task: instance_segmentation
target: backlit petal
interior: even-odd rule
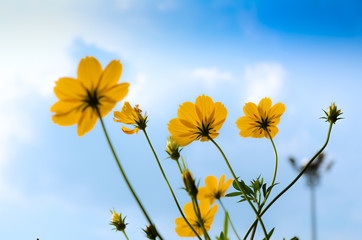
[[[85,98],[87,94],[86,90],[78,80],[73,78],[61,78],[56,82],[56,86],[54,88],[54,92],[58,99],[61,100],[81,100]]]
[[[113,101],[118,102],[122,100],[128,93],[129,83],[119,83],[121,84],[114,85],[106,89],[102,92],[102,95],[104,95],[108,98],[112,99]]]
[[[83,85],[86,89],[90,90],[94,90],[98,85],[102,72],[102,67],[98,60],[93,57],[89,57],[87,56],[86,58],[82,58],[79,64],[77,73],[78,79]]]
[[[78,136],[82,136],[86,133],[92,130],[95,125],[97,121],[98,117],[97,113],[90,107],[88,107],[83,111],[79,120],[77,131]]]
[[[258,105],[258,110],[260,115],[263,119],[267,119],[266,118],[269,112],[270,108],[272,104],[272,102],[270,98],[264,97],[266,98],[264,98],[260,101]]]
[[[255,121],[260,121],[260,115],[258,109],[258,108],[255,103],[249,102],[248,103],[247,102],[243,108],[243,110],[244,114],[250,118]]]
[[[119,60],[112,60],[106,67],[103,72],[99,82],[98,85],[99,92],[100,91],[102,91],[111,87],[115,86],[118,82],[121,76],[122,72],[122,65]]]

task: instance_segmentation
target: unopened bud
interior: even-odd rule
[[[146,227],[147,228],[143,230],[146,234],[147,238],[150,239],[155,240],[158,235],[156,228],[152,225],[150,225]]]
[[[342,114],[343,114],[340,109],[337,109],[337,105],[336,107],[335,103],[333,103],[327,108],[328,112],[324,111],[326,115],[326,117],[322,117],[322,118],[331,123],[335,124],[336,121],[343,118],[338,117]]]
[[[173,140],[171,136],[170,135],[167,139],[166,151],[169,155],[170,158],[176,161],[180,158],[179,147],[176,141]]]
[[[126,227],[127,223],[125,223],[125,216],[122,220],[122,215],[117,213],[113,208],[113,212],[111,209],[110,211],[112,214],[111,223],[109,224],[115,226],[115,230],[118,231],[124,231]]]
[[[198,191],[198,189],[195,183],[195,181],[191,173],[188,169],[187,169],[182,172],[182,179],[187,192],[188,192],[189,195],[196,198]]]

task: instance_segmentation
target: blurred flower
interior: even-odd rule
[[[214,103],[212,99],[207,96],[203,95],[196,98],[195,104],[190,102],[186,102],[181,105],[177,112],[178,118],[171,119],[168,125],[168,129],[172,137],[178,144],[181,147],[185,146],[189,144],[194,141],[201,139],[201,141],[208,141],[209,137],[213,139],[217,137],[220,133],[217,133],[226,119],[227,111],[223,104],[219,102]]]
[[[218,204],[214,205],[210,210],[210,205],[208,201],[200,201],[199,206],[201,218],[203,222],[206,232],[210,229],[213,222],[213,220],[218,208]],[[194,208],[192,202],[185,204],[183,209],[186,216],[186,218],[197,233],[199,236],[203,235],[202,229],[197,216],[195,213]],[[176,218],[175,221],[176,226],[175,230],[178,236],[183,237],[193,237],[197,236],[194,233],[190,228],[182,217],[178,218]]]
[[[200,201],[205,200],[209,201],[210,205],[214,203],[216,199],[221,199],[219,198],[224,197],[227,190],[229,188],[233,181],[232,179],[228,179],[225,183],[225,175],[223,174],[220,178],[219,183],[218,185],[217,178],[214,176],[207,176],[205,179],[205,187],[201,187],[198,189],[198,193],[197,197]]]
[[[276,126],[280,121],[280,116],[284,113],[285,109],[285,105],[281,103],[277,103],[273,107],[270,98],[265,97],[260,101],[258,106],[255,104],[250,102],[246,103],[243,109],[245,116],[240,117],[236,122],[237,127],[240,131],[240,136],[245,137],[261,138],[264,137],[269,138],[268,130],[272,138],[278,133],[278,129]]]
[[[171,136],[170,135],[167,139],[166,151],[169,155],[169,159],[170,158],[176,161],[180,158],[180,152],[179,147],[176,141],[173,140]]]
[[[324,110],[323,110],[326,115],[326,117],[322,117],[322,118],[331,123],[335,124],[336,121],[342,119],[342,118],[338,117],[343,114],[340,109],[338,110],[337,111],[337,107],[334,102],[327,108],[328,112],[327,112]]]
[[[127,217],[124,217],[123,220],[121,214],[118,214],[113,208],[113,212],[111,209],[110,212],[112,213],[112,217],[110,225],[116,226],[115,227],[116,231],[124,231],[126,227],[127,223],[125,223],[125,218]]]
[[[139,129],[143,130],[144,129],[146,128],[147,119],[146,112],[143,117],[142,115],[142,111],[137,104],[133,109],[129,103],[130,102],[125,102],[122,108],[121,112],[117,111],[114,112],[114,116],[113,121],[118,122],[126,124],[132,124],[136,127],[133,129],[129,129],[123,126],[122,127],[122,131],[127,134],[131,134],[138,133]]]
[[[53,122],[61,126],[70,126],[78,123],[77,133],[80,137],[92,130],[98,119],[100,113],[103,118],[113,109],[117,102],[121,101],[127,94],[129,83],[123,83],[117,84],[121,76],[122,70],[122,64],[117,60],[111,61],[104,70],[98,60],[93,57],[82,58],[79,64],[76,79],[67,77],[59,79],[56,83],[54,90],[55,94],[59,100],[51,107],[50,111],[56,113],[52,117]]]

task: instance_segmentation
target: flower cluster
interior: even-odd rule
[[[322,117],[330,124],[326,143],[301,171],[299,175],[271,201],[267,204],[271,192],[276,185],[275,180],[277,172],[278,154],[273,140],[279,131],[277,126],[287,107],[282,103],[273,104],[269,97],[262,98],[258,104],[250,102],[246,103],[243,108],[244,115],[237,119],[235,123],[241,137],[266,138],[271,141],[275,154],[275,165],[273,179],[269,186],[260,175],[248,185],[236,175],[221,147],[214,140],[219,136],[219,132],[227,117],[227,108],[220,102],[214,102],[212,98],[202,94],[194,102],[186,102],[180,105],[175,118],[171,119],[167,125],[170,135],[167,140],[166,151],[169,157],[177,163],[184,187],[191,201],[185,204],[182,210],[170,183],[146,132],[148,117],[136,104],[134,108],[126,101],[120,111],[114,111],[113,121],[133,126],[132,130],[122,125],[121,130],[126,134],[131,134],[143,132],[153,153],[161,173],[168,187],[181,216],[175,219],[175,231],[179,237],[196,237],[200,240],[202,235],[207,240],[211,240],[208,234],[220,204],[225,214],[224,228],[218,239],[229,239],[227,235],[227,227],[230,222],[235,235],[240,239],[228,213],[222,202],[221,197],[239,197],[239,202],[247,202],[255,213],[256,219],[251,225],[244,238],[245,240],[251,231],[252,240],[259,223],[264,235],[267,240],[272,236],[273,230],[268,232],[262,220],[263,215],[275,201],[289,189],[295,183],[327,145],[332,127],[340,117],[342,113],[334,103],[325,111],[326,117]],[[69,126],[77,124],[77,135],[82,136],[92,130],[99,118],[105,135],[118,167],[129,189],[149,224],[144,231],[147,238],[164,240],[130,183],[127,177],[106,130],[103,119],[128,93],[129,83],[118,83],[122,72],[122,64],[117,60],[113,60],[104,69],[95,57],[87,57],[80,60],[76,78],[65,77],[58,80],[54,88],[54,92],[59,101],[54,104],[50,109],[54,114],[51,121],[61,126]],[[225,173],[218,179],[212,175],[205,177],[205,186],[199,187],[193,175],[187,166],[181,152],[182,148],[198,140],[202,142],[211,142],[220,152],[233,178],[226,180]],[[125,218],[113,209],[111,223],[117,231],[122,231],[127,239]],[[225,194],[232,184],[236,192]],[[181,158],[183,166],[179,165]],[[218,201],[219,205],[214,203]]]

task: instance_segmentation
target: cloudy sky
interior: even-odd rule
[[[239,1],[113,0],[100,1],[70,0],[56,1],[34,0],[0,1],[0,82],[0,109],[2,113],[0,122],[0,239],[120,239],[120,233],[111,231],[109,210],[113,207],[128,218],[127,232],[131,239],[141,239],[145,236],[142,230],[147,223],[118,172],[99,122],[91,132],[80,138],[76,133],[76,127],[60,127],[51,122],[50,108],[57,100],[53,92],[54,82],[61,77],[75,77],[79,60],[86,56],[95,56],[105,67],[112,59],[119,59],[123,65],[123,72],[120,82],[130,82],[130,91],[125,100],[138,105],[149,114],[148,133],[169,179],[182,206],[188,201],[175,163],[166,158],[165,147],[168,121],[176,116],[179,105],[186,101],[194,102],[197,96],[204,94],[224,104],[228,111],[228,117],[216,140],[224,150],[236,172],[247,182],[261,174],[270,183],[273,174],[274,158],[272,146],[267,139],[240,138],[234,121],[242,115],[242,106],[249,101],[257,102],[267,95],[274,103],[283,102],[286,106],[275,141],[280,157],[279,171],[274,196],[297,175],[286,160],[293,155],[299,162],[312,156],[323,145],[329,125],[318,118],[333,100],[343,110],[345,119],[334,126],[330,143],[326,150],[327,160],[334,161],[333,168],[324,174],[317,192],[317,207],[318,235],[320,239],[356,239],[361,235],[362,215],[362,196],[357,185],[361,182],[362,156],[359,121],[362,117],[360,107],[362,84],[362,4],[357,0],[302,1],[292,3],[288,1]],[[113,122],[111,113],[104,120],[121,161],[138,194],[163,235],[168,239],[176,239],[174,220],[179,214],[142,133],[126,137],[121,131],[121,125]],[[310,239],[309,193],[305,179],[301,180],[277,202],[263,218],[268,229],[275,227],[274,239],[290,238],[296,235],[303,239]],[[210,175],[231,177],[217,149],[209,142],[195,142],[185,148],[182,152],[191,170],[202,185],[205,177]],[[223,200],[242,236],[255,217],[246,204],[235,204],[237,199],[230,198]],[[213,237],[221,231],[223,214],[219,210],[209,234]],[[123,101],[116,106],[115,110],[121,110]],[[262,239],[262,232],[257,232],[257,239]]]

